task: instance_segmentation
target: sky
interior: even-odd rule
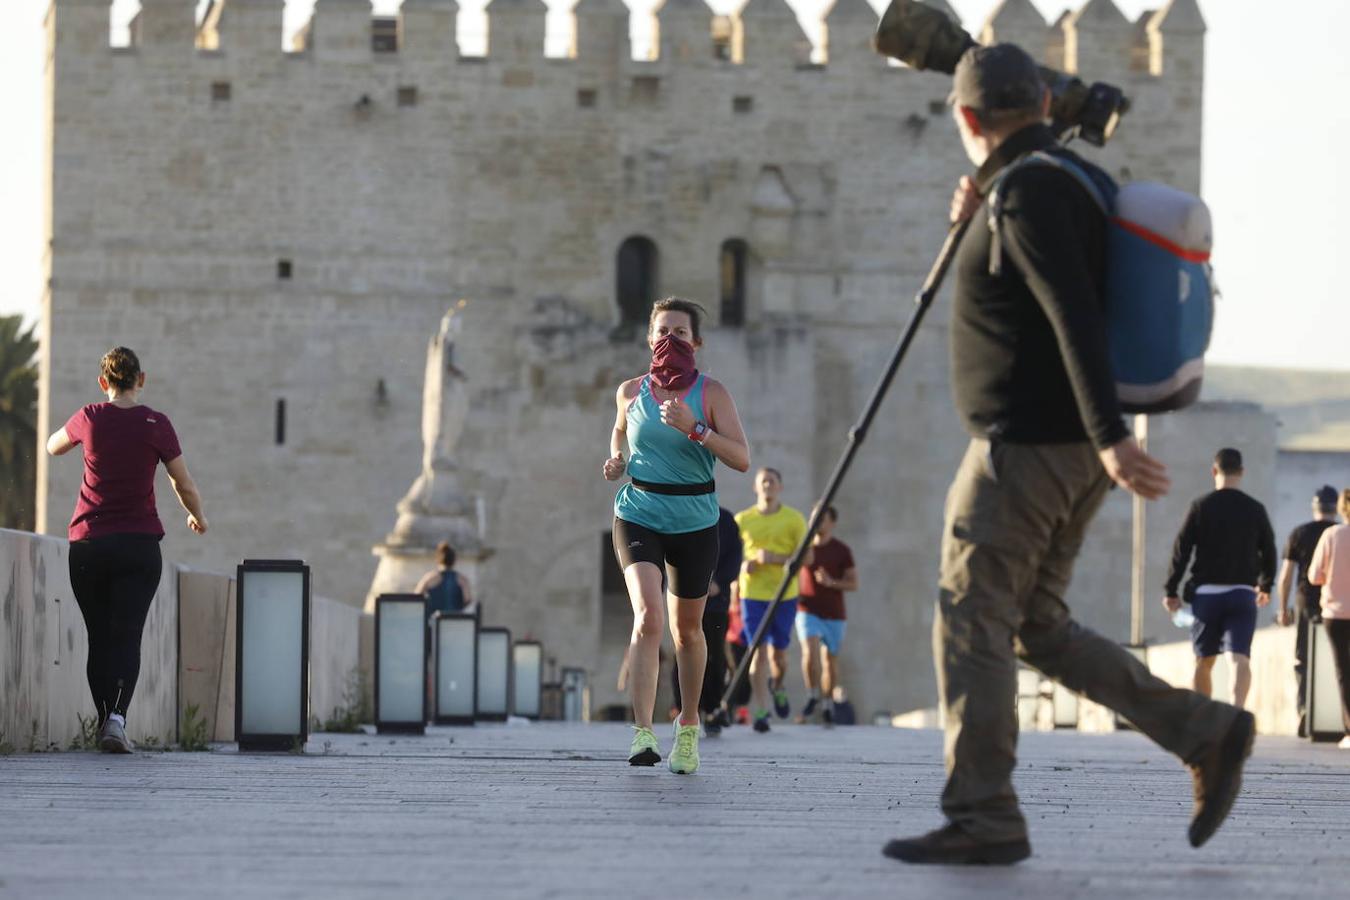
[[[1350,110],[1339,90],[1350,81],[1350,2],[1338,0],[1200,0],[1208,23],[1202,192],[1215,217],[1214,267],[1221,291],[1210,360],[1217,363],[1350,370],[1350,353],[1340,351],[1350,333],[1350,306],[1340,297],[1345,210],[1350,208],[1350,180],[1334,175],[1350,137]],[[1,0],[0,5],[0,102],[9,119],[0,172],[0,240],[0,315],[19,312],[35,322],[40,316],[43,259],[43,114],[45,39],[42,24],[48,0]],[[997,0],[950,0],[969,31],[976,31]],[[139,6],[138,0],[114,0],[114,40],[125,42],[125,23]],[[307,20],[314,0],[287,0],[286,27],[288,35]],[[1048,20],[1083,0],[1032,0]],[[470,42],[480,0],[462,0],[464,41]],[[1130,19],[1166,0],[1115,0]],[[793,0],[800,17],[824,7],[828,0]],[[377,14],[395,13],[399,0],[374,0]],[[739,0],[712,0],[715,10],[727,13]],[[569,0],[552,0],[556,17]],[[1324,100],[1318,86],[1331,88],[1331,103]],[[630,7],[647,7],[649,0],[631,0]],[[561,35],[549,38],[556,53]]]

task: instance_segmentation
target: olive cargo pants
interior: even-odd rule
[[[1229,728],[1237,713],[1236,708],[1172,686],[1154,676],[1124,648],[1073,621],[1063,598],[1088,526],[1111,484],[1091,444],[1033,445],[972,440],[949,490],[945,513],[939,593],[934,626],[934,655],[944,719],[947,783],[941,799],[945,816],[978,841],[1005,841],[1026,837],[1026,826],[1011,782],[1018,729],[1015,705],[1017,658],[1071,689],[1123,715],[1156,743],[1188,762],[1198,757]]]

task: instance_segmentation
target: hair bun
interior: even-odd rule
[[[138,357],[131,349],[118,346],[108,351],[102,358],[100,366],[102,376],[111,387],[121,390],[130,390],[136,387],[141,371]]]

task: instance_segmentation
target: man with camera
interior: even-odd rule
[[[1233,804],[1256,727],[1250,714],[1160,681],[1123,648],[1074,622],[1063,599],[1086,529],[1113,483],[1150,500],[1164,494],[1170,485],[1164,466],[1141,450],[1124,425],[1109,359],[1101,297],[1105,268],[1106,216],[1072,175],[1048,164],[1019,166],[1000,187],[1003,204],[996,247],[984,200],[1012,164],[1036,150],[1064,156],[1086,172],[1101,172],[1059,147],[1046,122],[1051,98],[1031,57],[1012,44],[967,49],[955,70],[954,112],[964,147],[979,171],[961,181],[952,203],[953,222],[975,217],[959,248],[950,336],[954,402],[972,438],[947,495],[934,634],[935,662],[945,721],[947,783],[941,799],[947,825],[926,835],[887,843],[885,855],[910,863],[1014,863],[1030,855],[1026,824],[1012,786],[1017,728],[1014,701],[1018,658],[1132,721],[1138,729],[1190,765],[1195,784],[1195,808],[1188,838],[1197,847],[1213,834]]]

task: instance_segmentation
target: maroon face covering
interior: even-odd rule
[[[692,386],[698,375],[698,371],[695,367],[695,350],[691,344],[671,334],[667,334],[658,340],[653,347],[650,376],[654,384],[666,391],[682,391]]]

